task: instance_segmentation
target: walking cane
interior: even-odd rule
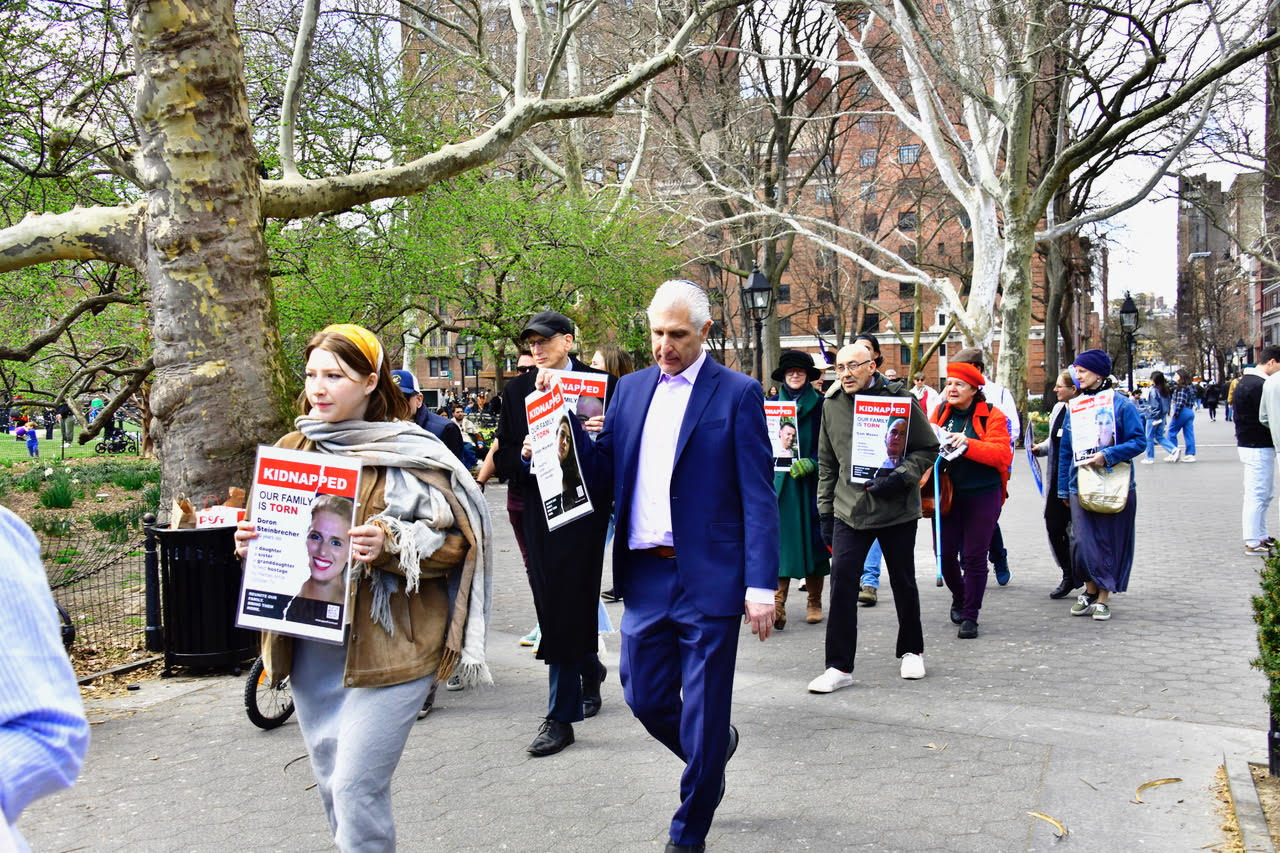
[[[940,486],[940,464],[943,458],[939,455],[935,461],[933,468],[933,483],[935,503],[934,517],[935,549],[935,559],[937,572],[936,581],[936,586],[941,588],[944,584],[942,573],[940,551],[940,525],[941,513]]]

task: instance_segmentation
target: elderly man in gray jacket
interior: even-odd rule
[[[861,343],[842,347],[836,358],[837,384],[827,393],[818,444],[819,476],[817,500],[824,541],[832,548],[832,594],[825,643],[826,671],[808,684],[810,693],[828,693],[851,685],[856,649],[859,582],[864,561],[873,542],[879,539],[889,576],[899,623],[896,654],[901,660],[901,677],[914,680],[925,676],[919,596],[915,580],[914,550],[917,524],[921,514],[920,478],[935,462],[940,444],[918,401],[896,383],[891,387],[875,372],[874,353]],[[875,477],[864,483],[851,480],[854,401],[860,395],[899,397],[912,400],[905,453],[892,475]]]

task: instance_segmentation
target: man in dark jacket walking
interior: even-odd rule
[[[452,421],[434,413],[423,405],[423,396],[417,385],[416,376],[409,370],[393,370],[391,374],[408,399],[414,422],[427,431],[437,436],[456,457],[465,465],[464,442],[458,426]]]
[[[525,501],[522,521],[527,551],[526,567],[541,631],[536,656],[549,664],[549,702],[545,722],[527,751],[536,756],[555,754],[574,742],[573,723],[594,715],[601,706],[600,683],[606,673],[597,656],[597,613],[605,542],[611,501],[607,490],[594,489],[590,480],[586,483],[593,511],[562,526],[550,535],[536,480],[521,452],[529,430],[524,398],[534,390],[537,371],[519,375],[505,385],[497,433],[496,469],[508,482],[508,488],[519,490]],[[574,345],[573,323],[559,312],[543,311],[533,315],[521,333],[521,342],[530,348],[536,367],[602,374],[569,355]],[[612,401],[615,378],[609,377],[606,403]],[[585,434],[575,429],[575,439],[585,441]]]
[[[1269,377],[1280,371],[1280,347],[1270,346],[1262,350],[1258,366],[1246,369],[1238,382],[1231,402],[1238,454],[1243,466],[1243,482],[1244,496],[1242,514],[1244,549],[1246,553],[1266,557],[1272,540],[1267,531],[1267,516],[1274,493],[1275,452],[1271,430],[1262,422],[1261,409],[1264,387]],[[1280,414],[1268,412],[1270,418]]]

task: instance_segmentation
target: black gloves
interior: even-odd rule
[[[866,489],[868,493],[880,499],[893,499],[906,494],[909,486],[907,478],[902,473],[896,473],[888,476],[872,479],[867,482]]]
[[[834,514],[821,514],[819,517],[819,523],[822,539],[828,549],[832,548],[833,538],[834,518]]]

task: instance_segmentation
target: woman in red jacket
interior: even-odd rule
[[[941,564],[944,581],[952,594],[951,620],[959,625],[958,638],[971,639],[978,636],[978,617],[988,577],[987,550],[1006,495],[1006,482],[1013,455],[1005,416],[988,405],[980,390],[986,381],[979,370],[971,364],[955,362],[948,365],[942,401],[931,420],[940,428],[941,453],[951,457],[946,469],[954,491],[949,512],[941,519]]]

